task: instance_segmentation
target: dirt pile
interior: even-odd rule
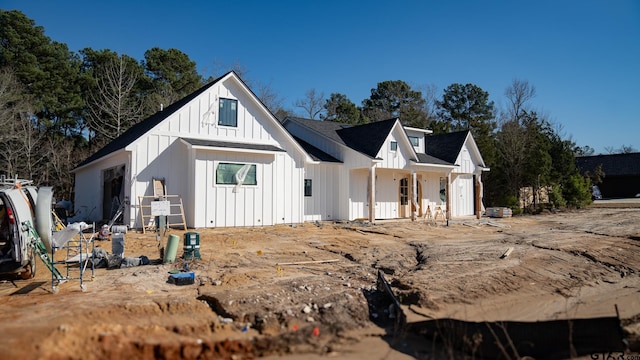
[[[472,321],[499,320],[527,321],[612,316],[617,305],[631,344],[637,344],[640,289],[640,209],[604,208],[531,217],[451,221],[448,225],[423,222],[343,223],[314,223],[257,228],[199,230],[202,259],[187,263],[196,276],[194,285],[178,286],[168,283],[169,271],[185,269],[186,261],[109,270],[97,268],[93,282],[86,282],[87,292],[82,292],[75,280],[61,285],[57,294],[52,293],[50,276],[41,265],[34,280],[4,279],[0,285],[4,316],[0,323],[6,357],[50,359],[73,358],[91,359],[132,358],[250,358],[274,355],[306,356],[328,354],[357,358],[373,353],[376,347],[392,353],[421,358],[438,347],[411,341],[410,336],[401,341],[389,338],[393,310],[377,296],[376,271],[383,271],[407,312],[418,319],[446,317]],[[157,261],[159,253],[155,234],[126,233],[125,256],[146,256]],[[110,241],[95,241],[95,245],[111,252]],[[508,257],[500,259],[508,248],[514,248]],[[182,231],[171,231],[182,238]]]

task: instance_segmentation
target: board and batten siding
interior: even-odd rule
[[[305,172],[305,179],[310,179],[312,182],[312,195],[304,197],[304,221],[318,221],[340,219],[340,204],[344,198],[340,193],[340,180],[342,169],[341,164],[337,163],[334,164],[326,163],[307,165]]]
[[[240,226],[253,226],[303,222],[303,155],[296,149],[284,130],[270,119],[268,113],[235,81],[229,79],[208,89],[171,115],[148,134],[135,142],[132,163],[135,179],[132,189],[137,203],[137,195],[153,195],[152,178],[164,178],[168,194],[182,197],[188,227]],[[233,193],[233,185],[215,185],[215,169],[219,162],[257,164],[258,186],[242,186],[237,193]],[[188,146],[178,140],[182,137],[238,143],[265,144],[283,148],[286,152],[274,154],[254,153],[241,150],[216,151],[212,149],[189,150]],[[218,125],[218,101],[222,98],[237,100],[237,127]]]
[[[129,154],[123,150],[107,158],[102,163],[92,164],[80,170],[75,173],[75,185],[74,208],[77,214],[78,218],[84,221],[91,221],[98,222],[103,220],[103,202],[104,186],[103,171],[115,167],[125,166],[125,172],[124,197],[131,197],[130,189],[126,187],[127,182],[131,177],[131,171],[128,166]],[[131,211],[132,207],[126,209],[124,216],[135,221],[135,211]]]

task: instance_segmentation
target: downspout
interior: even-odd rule
[[[373,223],[375,219],[375,184],[376,186],[375,177],[375,165],[376,164],[372,165],[369,171],[369,187],[370,191],[369,196],[369,222]]]

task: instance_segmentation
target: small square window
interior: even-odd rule
[[[219,114],[218,125],[225,126],[237,127],[237,100],[221,98],[219,101]]]
[[[412,145],[412,146],[416,147],[419,146],[419,138],[414,136],[409,136],[409,139]]]
[[[396,151],[397,149],[397,142],[395,141],[391,141],[390,144],[390,150],[392,151]]]
[[[312,180],[310,179],[305,179],[304,182],[304,196],[307,197],[311,197],[312,195]]]

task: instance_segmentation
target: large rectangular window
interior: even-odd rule
[[[218,125],[225,126],[237,127],[237,100],[221,98],[219,101],[219,114]]]
[[[408,137],[412,145],[412,146],[416,147],[419,146],[419,137],[411,136]]]
[[[312,195],[312,180],[310,179],[305,179],[304,182],[304,196],[307,197],[311,197]]]
[[[256,164],[247,164],[225,163],[218,163],[216,171],[216,184],[238,184],[238,179],[244,185],[257,185],[256,168]]]

